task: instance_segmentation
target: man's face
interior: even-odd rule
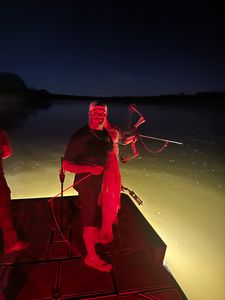
[[[90,122],[94,127],[98,127],[99,126],[104,125],[105,119],[106,121],[107,113],[104,107],[102,106],[95,106],[89,113],[89,118]]]

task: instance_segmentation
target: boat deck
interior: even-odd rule
[[[18,253],[4,254],[2,238],[0,242],[0,299],[12,300],[57,299],[118,299],[131,300],[135,299],[166,300],[182,300],[187,299],[175,280],[163,264],[166,248],[165,244],[139,211],[128,195],[122,193],[121,208],[117,224],[114,228],[114,242],[106,246],[97,244],[97,252],[113,264],[113,271],[109,273],[100,272],[85,265],[83,261],[85,254],[85,249],[82,239],[78,198],[69,196],[62,199],[55,199],[54,212],[60,227],[67,241],[63,241],[55,223],[47,198],[37,199],[24,199],[12,201],[13,214],[17,230],[21,239],[28,241],[30,244],[29,248]],[[69,247],[67,240],[71,243],[73,248]]]

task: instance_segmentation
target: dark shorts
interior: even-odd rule
[[[101,192],[102,182],[103,176],[101,175],[92,175],[86,179],[82,182],[74,187],[75,189],[78,193],[81,206],[81,221],[83,226],[88,226],[97,227],[100,225],[101,221],[101,211],[99,206],[98,205],[98,199]],[[80,176],[76,176],[76,181],[80,179]]]

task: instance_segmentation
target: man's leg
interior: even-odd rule
[[[85,244],[87,252],[87,256],[91,259],[95,259],[97,256],[97,254],[95,248],[97,233],[97,227],[87,226],[85,226],[83,230],[83,237]]]
[[[13,227],[13,225],[12,220],[10,215],[10,211],[9,207],[4,207],[6,208],[0,208],[0,225],[2,230],[4,243],[4,250],[6,253],[8,249],[12,247],[17,241],[17,234]]]
[[[87,252],[87,255],[85,259],[85,264],[96,269],[100,271],[106,272],[110,272],[112,269],[112,265],[106,262],[99,257],[96,252],[95,248],[97,235],[98,229],[97,227],[88,226],[84,226],[83,233],[83,237],[85,244]]]
[[[4,253],[8,253],[21,250],[27,247],[28,245],[27,243],[18,241],[17,233],[16,232],[13,223],[11,210],[10,201],[10,190],[4,178],[1,178],[0,183],[0,188],[1,192],[0,197],[0,228],[2,229],[4,244]]]
[[[84,261],[86,265],[92,267],[101,271],[108,272],[112,270],[112,265],[106,262],[99,257],[96,252],[95,247],[97,239],[98,228],[99,224],[100,211],[98,205],[98,197],[101,191],[102,180],[102,176],[90,176],[84,184],[79,184],[76,188],[77,192],[78,191],[81,203],[81,217],[83,228],[83,238],[87,251],[87,255]]]
[[[4,243],[4,252],[6,253],[10,253],[14,251],[19,251],[26,248],[28,245],[28,243],[24,242],[18,240],[18,237],[16,231],[13,226],[13,222],[12,221],[10,208],[3,208],[5,209],[0,208],[0,221],[1,219],[0,225],[2,230]]]

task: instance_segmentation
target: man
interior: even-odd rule
[[[11,201],[10,194],[11,193],[6,181],[3,170],[3,165],[2,160],[11,156],[12,154],[12,150],[6,133],[4,130],[0,130],[0,227],[2,231],[3,235],[4,245],[4,253],[10,253],[14,251],[19,251],[27,247],[28,245],[27,243],[19,241],[18,240],[17,234],[14,228],[11,214],[10,199]]]
[[[98,227],[100,226],[99,209],[98,203],[102,188],[104,170],[107,160],[108,154],[113,151],[113,144],[110,135],[104,127],[104,123],[107,117],[107,106],[97,102],[92,102],[89,107],[89,123],[85,126],[74,133],[70,140],[64,155],[63,168],[69,172],[76,173],[75,182],[79,181],[90,173],[90,176],[75,186],[75,188],[78,192],[81,203],[81,216],[83,228],[83,237],[87,251],[87,255],[84,261],[85,264],[98,270],[105,272],[110,272],[112,269],[112,265],[101,259],[97,254],[95,248],[96,243],[98,240]]]

